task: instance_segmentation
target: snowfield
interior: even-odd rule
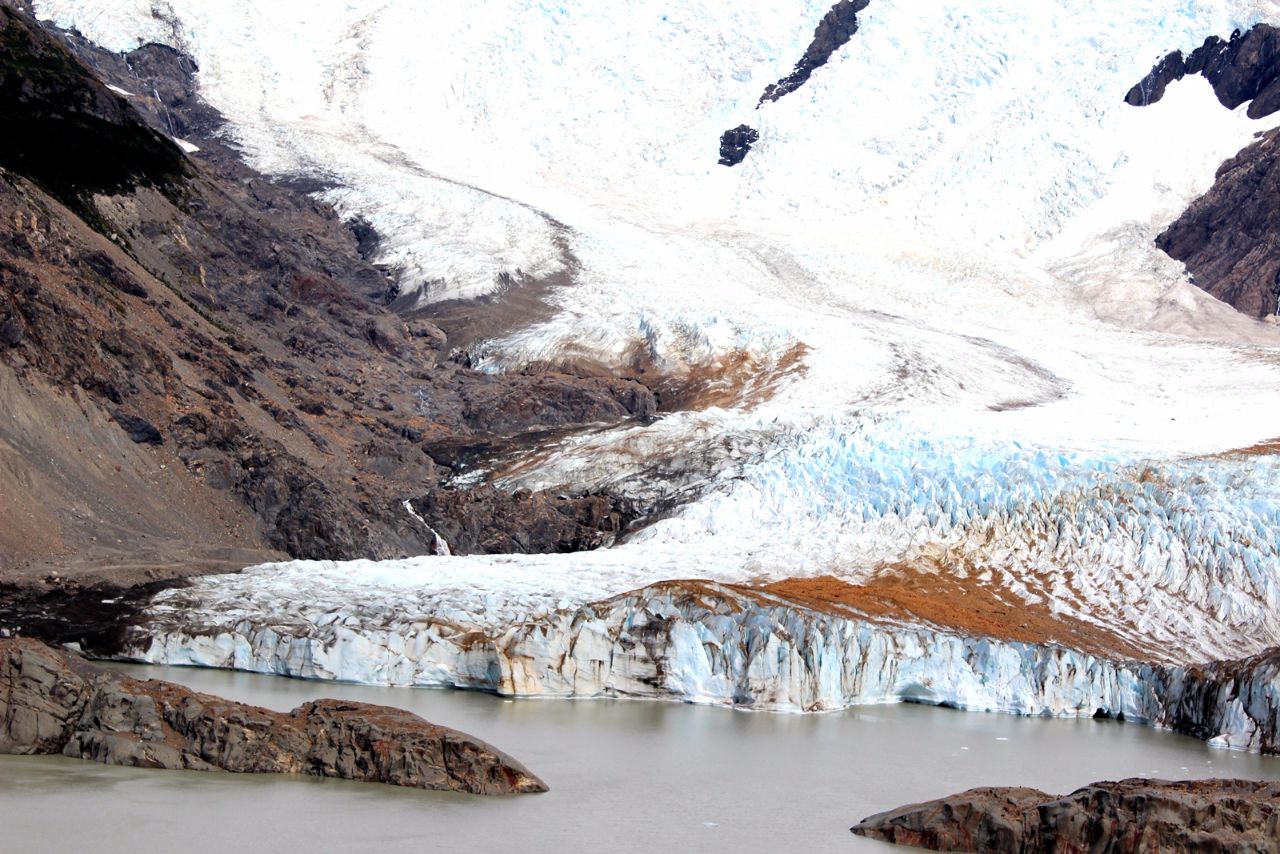
[[[1109,630],[1166,661],[1241,656],[1280,644],[1280,461],[1226,452],[1280,436],[1280,328],[1247,319],[1196,289],[1152,238],[1212,182],[1216,166],[1280,120],[1224,110],[1200,77],[1176,83],[1158,105],[1134,110],[1122,98],[1162,55],[1264,20],[1280,24],[1280,3],[1233,0],[937,0],[871,0],[858,33],[800,90],[755,110],[762,88],[790,72],[830,3],[491,1],[478,3],[278,0],[36,0],[38,13],[117,51],[160,40],[195,56],[203,95],[224,113],[253,166],[275,175],[314,174],[338,187],[323,194],[346,217],[367,219],[383,236],[382,256],[421,303],[491,292],[503,274],[533,278],[569,273],[573,285],[553,291],[554,316],[482,345],[481,364],[495,372],[542,360],[585,357],[620,366],[639,349],[672,373],[712,367],[744,354],[767,366],[804,345],[804,369],[787,374],[771,398],[573,439],[499,478],[509,487],[602,488],[643,497],[695,496],[678,512],[612,550],[568,556],[430,557],[380,564],[289,563],[200,582],[162,598],[140,657],[388,683],[477,685],[519,693],[542,678],[500,680],[445,636],[507,636],[526,623],[564,627],[589,604],[673,578],[745,583],[821,574],[862,582],[888,565],[929,563]],[[1043,698],[1043,678],[1014,672],[999,697],[969,687],[938,698],[981,707],[1088,714],[1100,691],[1121,708],[1119,675],[1080,702]],[[875,648],[886,656],[922,656],[950,674],[960,647],[932,631],[906,626]],[[716,165],[720,132],[744,122],[760,130],[761,140],[738,168]],[[887,678],[838,702],[891,699],[908,689]],[[564,651],[567,634],[521,665],[538,670]],[[669,695],[733,702],[734,690],[677,689]],[[773,702],[778,707],[829,707],[834,700]]]

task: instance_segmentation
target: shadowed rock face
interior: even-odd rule
[[[1280,171],[1275,166],[1280,149],[1274,130],[1220,166],[1213,188],[1195,202],[1157,238],[1157,245],[1173,259],[1184,262],[1198,287],[1247,314],[1260,317],[1276,313],[1277,299],[1272,287],[1280,278]],[[1141,107],[1160,101],[1169,85],[1189,75],[1202,74],[1211,84],[1219,101],[1230,110],[1249,102],[1247,116],[1257,119],[1280,111],[1280,29],[1260,23],[1245,33],[1235,32],[1227,41],[1213,35],[1188,56],[1177,50],[1160,59],[1149,74],[1126,94],[1126,103]]]
[[[457,731],[434,725],[404,710],[353,702],[318,699],[285,714],[228,701],[161,681],[138,681],[61,654],[33,640],[0,640],[0,754],[60,754],[108,764],[150,768],[301,774],[429,789],[491,795],[547,791],[545,785],[513,759],[486,744]]]
[[[1271,289],[1280,272],[1280,134],[1272,130],[1220,166],[1212,188],[1188,207],[1156,240],[1158,247],[1176,260],[1184,262],[1196,286],[1245,313],[1259,318],[1276,312],[1276,298]]]
[[[978,788],[935,801],[905,807],[869,817],[851,829],[854,834],[874,839],[937,850],[1030,854],[1071,851],[1137,852],[1141,851],[1280,852],[1280,784],[1237,780],[1172,782],[1132,779],[1123,781],[1097,783],[1060,798],[1027,788]]]
[[[532,554],[583,551],[610,546],[638,515],[618,500],[605,495],[563,496],[525,490],[509,493],[488,487],[464,490],[438,489],[412,501],[412,506],[447,542],[453,554]]]
[[[0,166],[27,176],[82,214],[89,213],[91,194],[125,192],[143,184],[174,193],[188,173],[184,159],[175,144],[148,128],[120,98],[87,78],[78,62],[53,38],[40,29],[26,25],[19,13],[0,5],[0,123],[6,130],[0,137]]]

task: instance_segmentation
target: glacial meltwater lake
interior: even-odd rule
[[[552,787],[549,794],[488,798],[310,778],[125,769],[58,757],[0,757],[0,851],[7,852],[342,852],[686,852],[891,851],[887,846],[853,837],[847,828],[869,813],[982,785],[1027,785],[1062,794],[1091,781],[1144,775],[1172,779],[1217,776],[1280,779],[1280,760],[1207,748],[1195,740],[1132,724],[1014,717],[908,705],[878,706],[822,715],[784,715],[645,701],[517,701],[458,691],[375,688],[198,669],[122,666],[137,678],[162,678],[215,694],[284,711],[321,696],[401,706],[432,721],[472,733],[515,755]]]

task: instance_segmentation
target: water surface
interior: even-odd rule
[[[62,758],[0,757],[0,851],[188,852],[267,851],[279,852],[578,851],[889,851],[887,847],[851,836],[847,828],[869,813],[979,785],[1026,785],[1060,793],[1097,780],[1146,775],[1169,779],[1223,776],[1280,779],[1280,760],[1210,749],[1198,741],[1138,726],[1088,720],[1028,719],[907,705],[870,707],[827,715],[780,715],[644,701],[510,701],[484,694],[320,683],[210,670],[127,667],[134,676],[163,678],[213,693],[283,711],[320,696],[402,706],[438,723],[468,731],[514,754],[552,786],[546,795],[485,798],[320,779],[123,769]]]

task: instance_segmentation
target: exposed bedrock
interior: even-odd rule
[[[1278,313],[1280,290],[1280,170],[1276,170],[1277,138],[1274,130],[1220,166],[1213,186],[1157,238],[1157,245],[1171,257],[1185,263],[1197,286],[1248,315],[1261,317]],[[1128,92],[1126,102],[1137,107],[1159,102],[1169,85],[1189,75],[1201,74],[1211,83],[1219,101],[1230,110],[1249,102],[1247,114],[1256,119],[1280,111],[1280,29],[1260,23],[1244,33],[1235,31],[1227,41],[1213,35],[1188,56],[1176,50],[1159,61],[1148,75]]]
[[[410,502],[410,506],[441,536],[454,555],[560,553],[590,550],[611,545],[638,515],[627,503],[606,495],[571,496],[521,490],[512,493],[489,487],[470,489],[436,489]]]
[[[868,7],[870,0],[839,0],[826,14],[816,27],[813,39],[791,74],[768,86],[759,100],[759,104],[769,101],[775,101],[803,86],[816,69],[825,65],[832,55],[849,41],[858,29],[857,13]]]
[[[201,665],[375,684],[465,687],[530,697],[654,697],[767,710],[820,711],[874,703],[907,701],[1027,715],[1106,716],[1168,727],[1225,746],[1269,753],[1280,753],[1280,649],[1247,661],[1192,667],[1175,667],[1115,659],[1050,644],[977,637],[944,629],[867,618],[849,609],[813,610],[771,593],[705,582],[667,582],[597,603],[494,629],[480,627],[464,614],[415,607],[273,618],[269,626],[230,606],[223,613],[204,606],[192,591],[171,591],[127,647],[129,657],[156,663]]]
[[[1196,285],[1245,313],[1259,317],[1277,313],[1276,281],[1280,281],[1280,131],[1270,131],[1220,166],[1213,186],[1157,237],[1157,245],[1173,258],[1185,263]]]
[[[759,140],[759,131],[747,125],[743,124],[723,132],[720,142],[720,152],[719,165],[734,166],[742,162],[750,151],[753,144]]]
[[[488,745],[459,732],[434,725],[404,710],[337,700],[316,700],[285,714],[236,703],[156,680],[141,681],[91,666],[82,659],[65,655],[32,640],[0,640],[0,754],[60,754],[108,764],[150,768],[301,774],[488,795],[547,791],[545,785],[516,761]]]
[[[1127,93],[1125,101],[1134,106],[1144,106],[1158,102],[1163,96],[1168,85],[1189,75],[1201,74],[1210,82],[1220,102],[1229,109],[1234,109],[1247,102],[1252,101],[1247,114],[1252,118],[1260,118],[1280,110],[1280,30],[1267,24],[1259,24],[1244,33],[1236,31],[1225,41],[1217,36],[1209,36],[1201,47],[1186,56],[1180,51],[1174,51],[1159,61],[1148,75]]]
[[[851,829],[853,833],[864,837],[935,850],[1031,854],[1074,851],[1138,852],[1147,851],[1280,852],[1280,783],[1237,780],[1210,780],[1179,782],[1131,779],[1091,784],[1061,798],[1028,788],[978,788],[934,801],[904,807],[869,817]]]
[[[816,70],[826,64],[834,53],[846,44],[858,30],[857,14],[869,5],[870,0],[839,0],[824,16],[815,29],[813,39],[791,73],[766,87],[757,103],[757,110],[767,102],[774,102],[802,87]],[[724,132],[720,138],[719,165],[735,166],[741,163],[759,139],[759,131],[745,123]]]

